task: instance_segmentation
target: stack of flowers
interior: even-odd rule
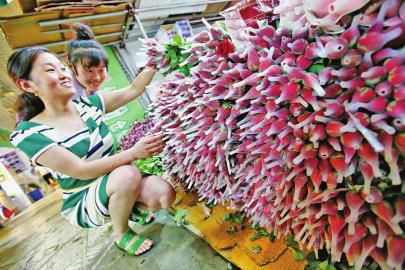
[[[143,137],[149,134],[154,125],[154,121],[151,119],[146,119],[146,120],[135,122],[131,128],[128,132],[121,140],[119,146],[122,150],[124,150],[128,149],[134,145]]]
[[[128,132],[121,140],[119,145],[120,149],[125,150],[130,148],[136,144],[139,140],[149,134],[152,129],[154,125],[154,121],[151,119],[145,119],[147,120],[140,121],[135,123]],[[156,175],[163,175],[163,170],[162,159],[160,155],[154,156],[149,158],[136,160],[134,163],[138,168],[142,172],[151,174]]]
[[[340,262],[344,253],[349,264],[357,269],[373,260],[383,269],[402,268],[405,254],[401,249],[404,244],[405,198],[404,194],[405,142],[405,53],[404,45],[405,4],[398,0],[378,1],[363,1],[354,8],[346,9],[347,1],[331,1],[326,11],[319,1],[297,1],[292,4],[305,6],[300,28],[289,23],[283,14],[266,26],[245,28],[251,47],[240,50],[235,48],[230,37],[214,27],[196,36],[188,51],[190,55],[183,64],[201,62],[191,69],[192,78],[162,83],[160,97],[152,106],[152,113],[156,121],[156,129],[164,132],[168,139],[164,152],[164,166],[168,173],[181,179],[185,185],[196,190],[200,196],[216,203],[228,201],[245,212],[252,221],[276,233],[278,237],[291,234],[303,246],[314,250],[327,249],[333,262]],[[271,18],[291,1],[280,1],[280,5],[271,8],[266,4],[265,12],[271,13]],[[306,10],[309,4],[319,20],[313,20]],[[146,41],[149,51],[157,51],[158,44]],[[281,22],[285,25],[276,29],[275,25]],[[157,63],[151,54],[151,63]]]

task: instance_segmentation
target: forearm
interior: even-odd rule
[[[129,96],[130,100],[134,99],[141,95],[145,90],[152,80],[154,76],[155,72],[151,69],[147,67],[140,72],[129,86],[126,92]]]
[[[107,174],[111,172],[115,169],[121,166],[130,164],[137,159],[136,155],[130,150],[126,150],[114,155],[100,159],[92,161],[84,162],[79,166],[77,178],[83,180],[88,180],[96,178],[102,175]]]
[[[111,91],[112,92],[107,91],[100,93],[103,95],[106,107],[106,111],[107,113],[115,110],[133,100],[140,96],[145,90],[147,85],[149,85],[153,78],[155,72],[149,68],[145,68],[142,72],[137,75],[137,76],[130,85],[126,87],[119,90]]]

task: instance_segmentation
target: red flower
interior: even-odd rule
[[[216,47],[216,55],[220,57],[220,56],[224,57],[228,57],[229,54],[234,52],[235,50],[235,48],[233,44],[228,38],[224,38],[224,40],[218,43]]]

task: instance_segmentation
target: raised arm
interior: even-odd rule
[[[152,80],[155,73],[156,72],[146,66],[136,77],[130,85],[122,89],[113,91],[104,91],[99,94],[103,96],[104,101],[106,113],[110,112],[115,110],[138,97],[144,92],[146,87]]]
[[[37,160],[37,163],[63,174],[68,175],[74,178],[84,180],[89,180],[111,172],[115,169],[121,166],[130,164],[134,160],[148,157],[160,153],[163,148],[162,134],[152,135],[143,138],[131,148],[114,155],[96,160],[92,161],[85,161],[81,159],[68,150],[60,146],[53,146],[40,155]]]

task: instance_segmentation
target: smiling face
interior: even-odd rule
[[[29,85],[30,92],[37,93],[40,97],[50,99],[54,99],[64,97],[71,97],[75,95],[75,90],[72,85],[72,78],[67,71],[67,68],[63,64],[57,57],[50,53],[44,52],[39,55],[32,64],[32,68],[29,76],[29,80],[25,80]]]
[[[96,91],[100,89],[101,84],[104,82],[107,77],[107,70],[106,66],[104,62],[100,62],[97,66],[88,67],[88,68],[84,67],[80,62],[76,66],[76,78],[79,83],[87,90],[93,92],[91,91]]]

